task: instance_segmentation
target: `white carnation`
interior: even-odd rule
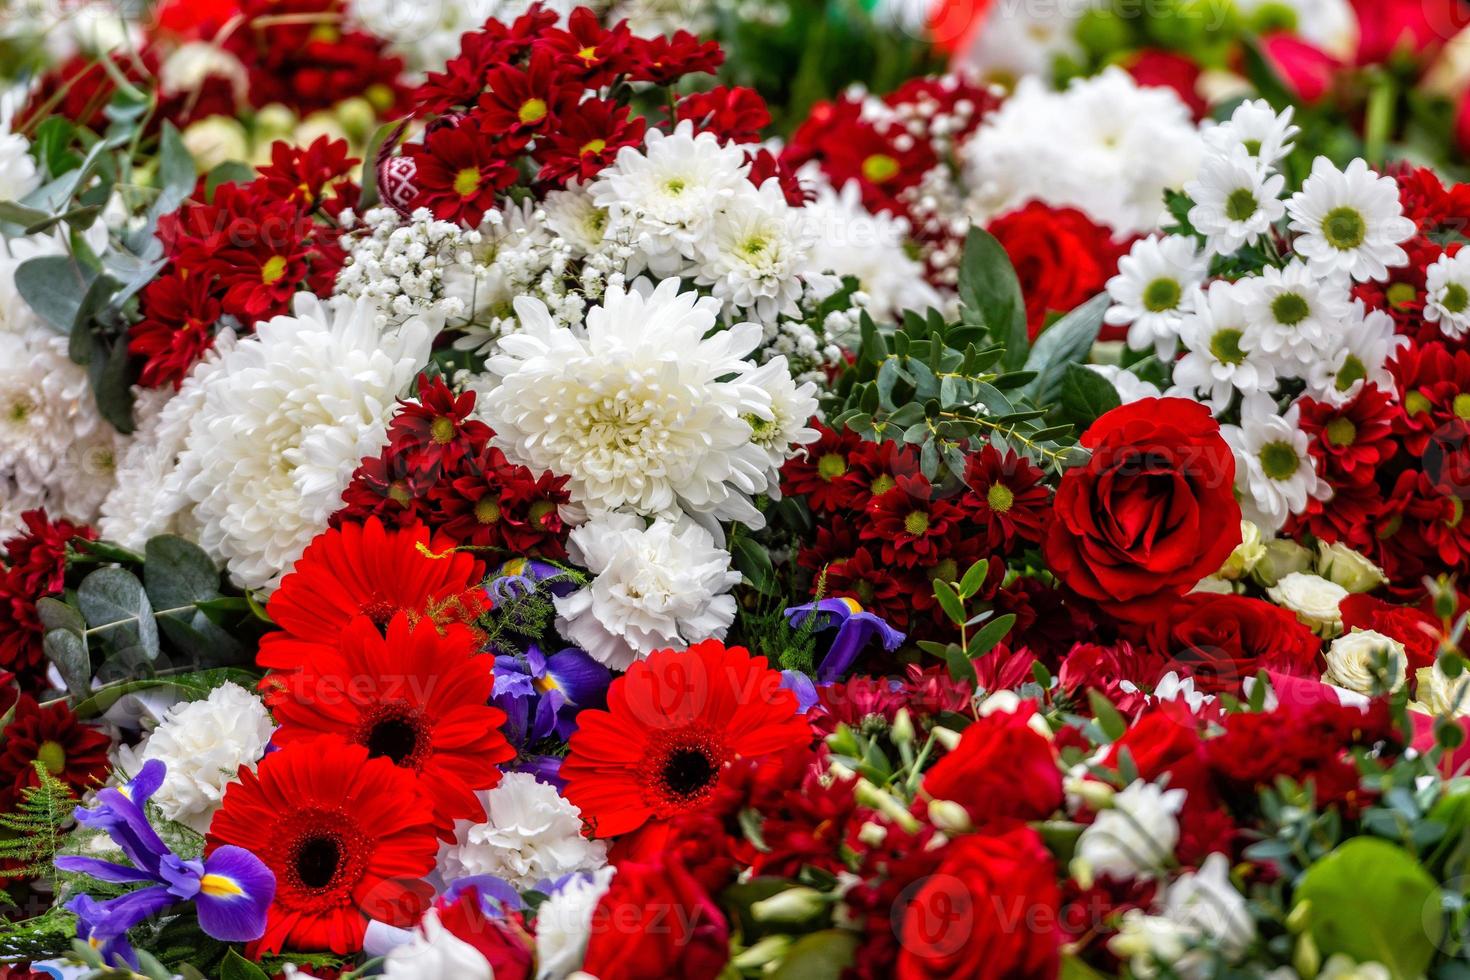
[[[591,930],[593,915],[599,902],[608,889],[615,872],[614,867],[605,867],[591,874],[572,878],[538,907],[536,925],[536,950],[538,966],[537,980],[561,980],[579,969],[584,961]]]
[[[1138,779],[1114,796],[1111,807],[1100,812],[1094,822],[1084,830],[1078,840],[1075,860],[1086,873],[1093,875],[1108,875],[1119,880],[1134,878],[1146,879],[1156,876],[1172,858],[1179,838],[1178,814],[1186,800],[1186,790],[1166,788]]]
[[[493,875],[525,891],[546,880],[557,879],[572,872],[596,870],[606,863],[607,843],[584,838],[580,810],[560,795],[555,788],[527,773],[509,772],[495,788],[478,794],[488,817],[482,822],[456,821],[455,843],[440,847],[439,867],[446,883],[470,876]]]
[[[645,528],[643,519],[624,514],[606,514],[570,531],[568,542],[570,558],[596,576],[587,587],[556,601],[557,627],[565,637],[608,666],[621,671],[656,649],[685,646],[712,637],[723,637],[736,612],[735,599],[727,593],[740,579],[740,573],[730,569],[730,554],[716,545],[711,533],[695,523],[657,520]]]

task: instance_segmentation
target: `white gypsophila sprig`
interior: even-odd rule
[[[1292,230],[1298,233],[1292,248],[1306,259],[1317,276],[1346,275],[1358,281],[1385,280],[1389,268],[1406,264],[1408,255],[1399,244],[1414,235],[1416,225],[1402,213],[1397,182],[1371,170],[1361,158],[1352,160],[1343,171],[1323,156],[1313,161],[1311,174],[1286,204]]]
[[[455,223],[436,220],[428,209],[418,209],[406,220],[390,208],[373,208],[361,217],[362,232],[349,237],[348,255],[336,281],[336,292],[354,299],[367,296],[378,310],[384,324],[399,323],[415,315],[436,314],[453,323],[465,316],[469,309],[463,298],[446,295],[445,276],[452,269],[476,266],[472,249],[480,243],[480,231],[463,229]],[[350,230],[358,223],[351,214],[344,214],[344,223]]]
[[[1460,340],[1470,329],[1470,250],[1461,249],[1453,255],[1443,254],[1426,269],[1424,320],[1436,324],[1443,335],[1452,340]]]
[[[1183,317],[1198,304],[1208,264],[1192,238],[1182,236],[1144,237],[1133,244],[1129,254],[1119,259],[1118,272],[1107,281],[1107,291],[1113,303],[1105,313],[1105,323],[1128,328],[1127,344],[1134,350],[1154,349],[1162,359],[1170,357],[1175,349]]]

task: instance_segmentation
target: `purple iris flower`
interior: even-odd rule
[[[554,736],[565,741],[575,729],[575,717],[583,708],[603,706],[611,677],[609,669],[578,648],[567,648],[547,656],[533,643],[523,654],[496,655],[492,703],[506,713],[508,720],[503,729],[510,743],[520,749]]]
[[[179,902],[193,902],[203,932],[226,943],[256,940],[265,932],[266,912],[275,894],[275,876],[254,854],[240,847],[222,846],[202,860],[186,859],[172,852],[149,823],[142,807],[162,783],[166,768],[160,760],[149,760],[135,778],[123,787],[100,789],[94,808],[78,808],[74,816],[81,824],[108,833],[131,862],[130,866],[79,856],[56,857],[55,864],[60,870],[83,874],[109,883],[151,883],[147,886],[102,902],[82,893],[65,905],[79,917],[79,936],[99,950],[105,962],[122,961],[136,969],[139,963],[126,937],[129,928]]]
[[[784,612],[792,626],[799,627],[812,615],[820,617],[813,625],[820,631],[836,627],[836,635],[817,669],[816,681],[823,684],[840,680],[874,636],[879,638],[885,650],[892,652],[903,642],[906,634],[893,628],[878,615],[865,611],[857,601],[849,598],[832,598],[787,608]]]
[[[491,574],[486,590],[498,605],[521,598],[535,590],[540,583],[550,580],[548,591],[559,597],[569,594],[577,589],[577,584],[565,570],[551,563],[527,558],[516,558],[507,561]]]
[[[802,671],[796,670],[781,670],[781,687],[791,691],[796,695],[800,712],[805,713],[818,702],[818,693],[815,685],[810,677]]]

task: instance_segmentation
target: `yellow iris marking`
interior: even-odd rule
[[[243,895],[244,891],[234,880],[222,875],[212,874],[204,874],[200,880],[200,889],[202,893],[214,897],[231,897]]]

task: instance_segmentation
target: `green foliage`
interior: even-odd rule
[[[978,686],[978,676],[974,662],[992,651],[1009,632],[1017,618],[1012,613],[996,617],[987,602],[976,603],[977,612],[972,613],[966,608],[984,586],[989,570],[989,559],[976,561],[956,582],[937,578],[933,582],[934,594],[943,612],[959,632],[959,642],[943,644],[931,641],[918,641],[918,647],[944,660],[952,677]]]
[[[478,624],[486,638],[485,646],[500,652],[523,651],[549,628],[556,615],[551,586],[569,583],[579,587],[587,582],[586,574],[568,566],[558,565],[559,573],[535,583],[533,588],[514,591],[508,590],[497,596],[494,607],[479,617]]]
[[[5,835],[0,841],[0,879],[41,879],[54,880],[56,872],[52,862],[60,848],[72,819],[77,799],[65,784],[54,777],[41,760],[33,762],[39,785],[24,789],[16,809],[11,813],[0,815],[0,829]]]

